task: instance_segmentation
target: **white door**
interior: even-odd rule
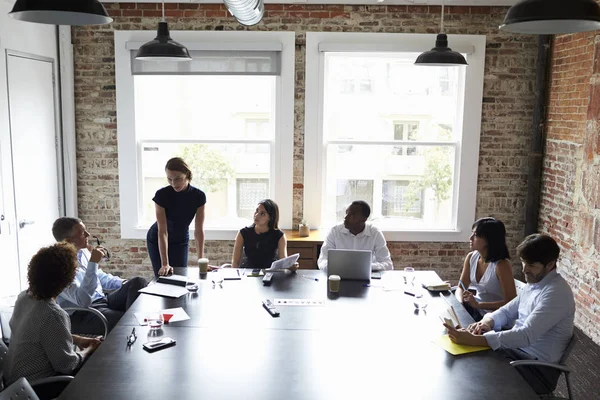
[[[59,177],[59,145],[57,123],[57,95],[55,91],[54,72],[54,64],[52,59],[15,52],[7,52],[7,73],[9,116],[12,157],[12,170],[16,223],[15,227],[18,251],[19,281],[20,291],[27,287],[27,266],[31,258],[39,248],[54,243],[51,231],[52,223],[61,214],[62,200],[62,181]]]

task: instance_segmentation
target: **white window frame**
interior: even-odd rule
[[[322,201],[314,200],[323,198],[325,177],[324,172],[326,151],[323,134],[324,80],[325,52],[412,52],[419,53],[432,48],[436,38],[435,34],[340,33],[326,32],[306,32],[306,55],[304,181],[304,210],[303,217],[313,226],[321,228],[321,213]],[[456,160],[453,199],[456,229],[446,230],[387,230],[383,232],[388,241],[421,241],[460,242],[468,240],[475,215],[479,150],[481,123],[486,38],[482,35],[449,35],[449,43],[452,49],[467,55],[468,66],[463,68],[462,73],[466,74],[462,113],[463,127],[461,140],[456,144],[457,155]]]
[[[278,89],[276,94],[275,143],[271,156],[271,172],[270,177],[273,199],[278,203],[280,212],[280,228],[289,229],[292,225],[293,179],[293,151],[295,48],[295,32],[171,31],[171,36],[191,50],[237,50],[242,51],[281,50],[281,75],[277,77]],[[149,226],[140,226],[139,221],[139,190],[141,163],[140,140],[135,135],[134,79],[131,66],[131,51],[154,38],[157,32],[151,31],[115,31],[115,72],[116,82],[118,155],[121,237],[127,239],[145,239]],[[205,229],[205,240],[233,240],[238,230],[230,229]],[[193,225],[190,229],[193,236]]]

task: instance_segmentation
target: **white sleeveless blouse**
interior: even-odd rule
[[[470,288],[473,288],[477,290],[475,297],[478,302],[492,302],[504,300],[502,290],[496,271],[497,262],[490,262],[479,282],[476,281],[477,264],[481,256],[478,251],[474,251],[470,260]]]

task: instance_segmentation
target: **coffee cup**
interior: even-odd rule
[[[339,292],[341,279],[339,275],[330,275],[328,279],[329,285],[329,289],[331,292],[335,293]]]
[[[207,258],[202,258],[198,259],[199,272],[200,274],[204,274],[208,272],[209,259]]]

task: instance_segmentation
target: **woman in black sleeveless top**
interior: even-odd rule
[[[233,268],[245,267],[250,268],[269,268],[272,262],[280,258],[287,257],[287,242],[285,234],[278,227],[279,212],[277,204],[273,200],[267,199],[259,202],[254,215],[254,223],[247,227],[241,229],[238,233],[235,240],[232,265]],[[247,262],[240,266],[242,258],[242,251],[246,256]]]

